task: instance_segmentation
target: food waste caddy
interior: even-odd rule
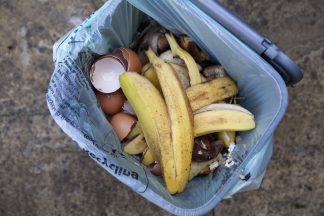
[[[67,135],[77,142],[81,149],[102,167],[106,171],[144,198],[173,214],[180,215],[202,215],[213,209],[222,199],[229,198],[237,192],[256,189],[260,186],[266,167],[272,155],[273,137],[275,130],[285,113],[288,99],[287,86],[297,83],[302,77],[302,73],[296,65],[268,39],[258,33],[216,1],[208,0],[204,1],[172,0],[158,1],[140,0],[113,0],[106,3],[83,22],[67,33],[54,44],[53,51],[53,59],[55,68],[49,83],[46,99],[50,113],[56,122]],[[221,167],[212,175],[197,177],[189,182],[184,192],[174,195],[169,194],[161,177],[154,176],[149,170],[133,157],[123,152],[119,141],[111,126],[107,121],[98,104],[89,79],[89,69],[92,63],[100,56],[110,52],[119,47],[127,47],[133,40],[140,24],[152,18],[175,35],[185,34],[192,38],[204,52],[208,53],[212,60],[224,66],[229,75],[238,83],[240,96],[245,98],[240,104],[254,114],[257,127],[251,131],[239,133],[240,138],[232,154],[235,164],[231,168]],[[240,180],[240,176],[250,176],[244,180]]]

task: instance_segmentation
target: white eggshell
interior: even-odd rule
[[[123,66],[119,61],[115,59],[110,57],[106,57],[99,60],[95,62],[93,68],[91,69],[90,76],[91,81],[94,87],[99,91],[105,93],[110,93],[114,92],[120,88],[119,80],[119,76],[124,72],[125,72],[125,68]]]

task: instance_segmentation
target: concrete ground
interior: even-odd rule
[[[104,1],[59,0],[55,1],[41,0],[20,1],[16,0],[0,0],[0,161],[0,215],[86,215],[170,215],[148,202],[108,175],[78,148],[76,144],[59,129],[48,112],[45,100],[48,82],[53,70],[52,55],[52,45],[62,35],[100,6]],[[272,1],[222,0],[225,4],[258,30],[270,38],[300,65],[305,74],[304,80],[293,88],[289,88],[289,107],[286,115],[277,131],[273,156],[268,168],[260,190],[235,195],[233,199],[223,201],[210,215],[315,215],[324,215],[324,123],[324,5],[322,0],[302,0],[296,1],[276,0]]]

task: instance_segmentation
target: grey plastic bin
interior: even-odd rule
[[[272,154],[273,134],[280,121],[283,117],[287,106],[287,91],[285,83],[276,70],[256,52],[240,40],[209,15],[191,1],[182,0],[149,1],[141,0],[113,0],[107,2],[86,20],[81,24],[73,29],[56,42],[53,49],[53,58],[55,65],[55,69],[49,84],[47,96],[47,103],[52,116],[65,133],[78,143],[79,147],[108,172],[141,196],[170,212],[177,215],[200,215],[208,212],[218,204],[222,199],[227,198],[240,191],[255,189],[259,187],[266,167]],[[161,178],[153,175],[133,157],[123,153],[119,141],[99,106],[89,81],[88,71],[92,62],[101,55],[110,52],[115,48],[128,46],[133,39],[140,22],[145,21],[149,16],[175,34],[184,33],[193,38],[205,52],[209,53],[213,60],[222,64],[239,86],[240,94],[246,98],[241,104],[254,114],[257,127],[252,131],[240,133],[240,139],[234,152],[235,165],[230,168],[222,167],[213,175],[202,177],[197,177],[190,181],[185,192],[172,196],[168,193]],[[247,182],[239,179],[239,174],[252,175]]]

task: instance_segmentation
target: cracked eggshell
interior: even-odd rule
[[[113,53],[111,55],[113,56],[124,65],[125,69],[125,71],[133,71],[139,73],[141,72],[142,65],[138,55],[132,50],[127,48],[117,48],[119,49],[115,49]]]
[[[90,79],[93,86],[99,91],[103,93],[111,93],[117,91],[120,87],[119,81],[119,77],[125,70],[123,64],[113,57],[109,56],[104,56],[95,62],[92,66],[90,70]]]
[[[119,48],[115,49],[113,53],[102,57],[95,62],[90,69],[90,79],[94,87],[99,91],[105,93],[111,93],[117,91],[120,87],[119,81],[119,77],[123,72],[128,71],[132,71],[140,73],[142,65],[138,56],[135,52],[130,49],[126,48]]]
[[[114,130],[120,141],[121,141],[128,135],[132,128],[132,127],[137,120],[136,119],[136,118],[130,115],[125,113],[119,112],[111,117],[110,122]]]

